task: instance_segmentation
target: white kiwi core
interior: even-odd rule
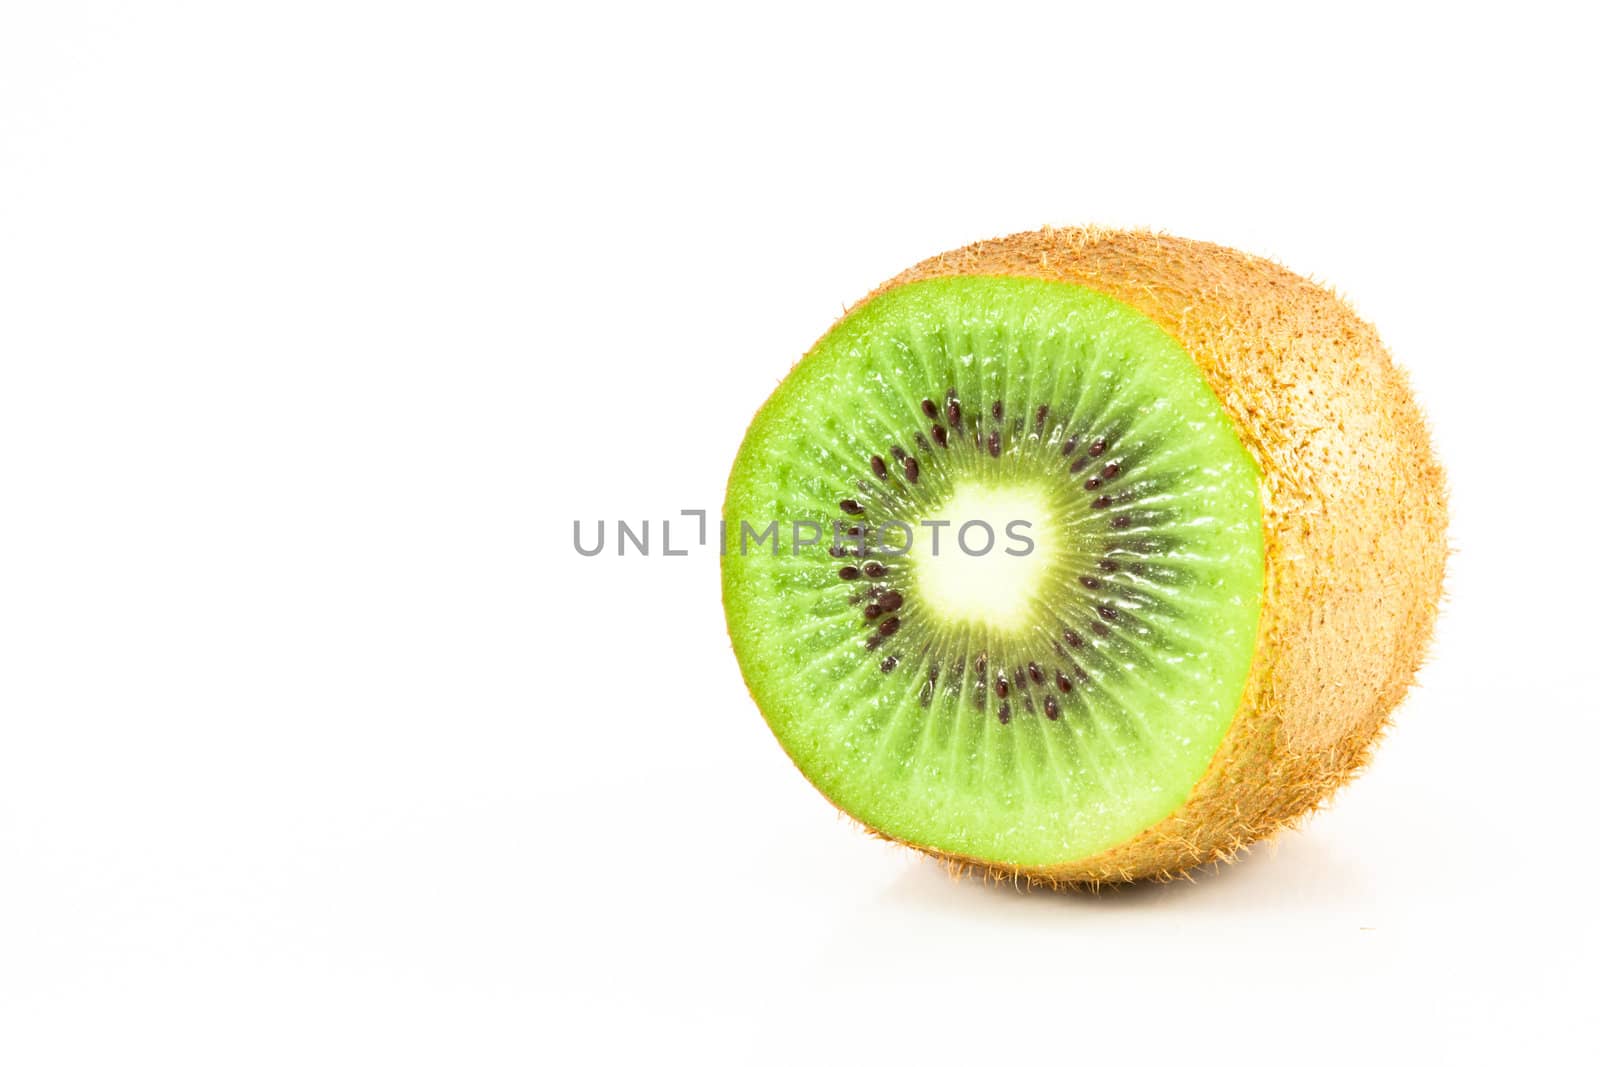
[[[1005,632],[1022,631],[1036,618],[1035,605],[1057,553],[1059,537],[1048,496],[1042,487],[1026,483],[993,485],[964,480],[956,485],[948,498],[916,529],[909,556],[914,562],[917,588],[933,615],[950,623],[967,623]]]

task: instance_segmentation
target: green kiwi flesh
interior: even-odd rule
[[[735,463],[724,507],[723,596],[733,647],[752,695],[791,760],[833,804],[879,833],[933,851],[1000,867],[1066,864],[1129,840],[1179,808],[1210,762],[1239,708],[1255,650],[1265,565],[1259,471],[1186,350],[1148,318],[1119,301],[1076,285],[1035,279],[970,276],[912,282],[873,298],[842,319],[791,372],[752,422]]]

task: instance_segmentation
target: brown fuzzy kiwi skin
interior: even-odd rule
[[[1424,659],[1441,597],[1447,551],[1446,483],[1411,391],[1374,330],[1332,293],[1268,260],[1216,245],[1140,231],[1050,228],[978,243],[928,259],[886,282],[861,302],[908,282],[955,275],[1023,276],[1077,284],[1119,299],[1157,322],[1190,352],[1261,471],[1266,582],[1254,660],[1236,717],[1205,773],[1182,804],[1161,822],[1116,846],[1078,861],[1050,867],[1007,866],[923,848],[960,871],[1055,888],[1093,888],[1141,880],[1170,880],[1204,864],[1227,860],[1314,810],[1361,769]]]

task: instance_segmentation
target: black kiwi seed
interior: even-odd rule
[[[873,455],[870,459],[870,465],[873,472],[879,479],[887,479],[887,467],[885,462],[881,456]]]
[[[1046,717],[1053,722],[1059,718],[1059,706],[1054,696],[1047,696],[1044,702],[1044,706]]]
[[[1116,529],[1124,529],[1131,525],[1131,517],[1124,515],[1118,515],[1111,520],[1111,526]]]
[[[879,604],[868,604],[864,610],[864,616],[869,621],[874,620],[885,613],[885,609]]]
[[[904,461],[904,471],[906,479],[910,482],[914,484],[918,481],[919,475],[919,466],[917,460],[913,457],[907,457]]]
[[[838,572],[840,578],[848,581],[857,579],[861,576],[861,572],[854,566],[846,566],[841,568]]]
[[[877,602],[885,612],[892,612],[898,610],[903,604],[903,597],[900,593],[891,591],[882,595]]]
[[[1097,613],[1107,621],[1115,621],[1118,617],[1117,613],[1115,608],[1108,604],[1101,604],[1096,607]]]
[[[921,407],[925,416],[931,420],[937,421],[939,417],[938,409],[931,399],[923,399]]]
[[[1076,447],[1078,441],[1077,437],[1074,435],[1068,437],[1063,444],[1061,453],[1063,456],[1070,455]]]
[[[954,391],[952,389],[947,396],[946,415],[946,420],[952,428],[959,430],[961,426],[961,410]]]
[[[997,673],[994,689],[998,697],[1004,698],[1009,694],[1009,684],[1004,671]]]
[[[935,424],[930,431],[934,442],[942,448],[948,448],[948,439],[946,431],[942,425]]]
[[[885,673],[891,672],[899,662],[895,656],[888,656],[880,663],[880,669]]]
[[[907,454],[904,449],[897,445],[891,446],[891,454],[895,460],[903,462],[907,458]]]
[[[1090,446],[1088,450],[1088,454],[1093,457],[1098,457],[1106,451],[1107,443],[1104,438],[1097,438]]]
[[[1055,682],[1058,689],[1063,693],[1070,692],[1072,687],[1072,683],[1063,672],[1057,670],[1055,678]]]
[[[1066,629],[1063,635],[1068,645],[1073,648],[1081,648],[1084,644],[1083,639],[1080,635],[1071,629]]]
[[[1037,662],[1030,662],[1028,665],[1028,674],[1037,685],[1044,682],[1044,675],[1042,670]]]
[[[1000,454],[1000,437],[998,431],[991,431],[988,437],[988,451],[991,456],[998,458]]]
[[[917,432],[914,437],[918,450],[924,452],[931,452],[931,446],[927,438],[921,432]]]
[[[1084,484],[1084,489],[1092,491],[1098,489],[1104,484],[1100,477],[1096,476],[1088,479]]]
[[[1107,495],[1101,495],[1094,500],[1091,504],[1092,508],[1101,509],[1108,507],[1112,502],[1112,498]]]
[[[993,404],[991,410],[993,419],[999,422],[1003,417],[1003,410],[1001,401],[997,400]]]
[[[1109,462],[1102,470],[1101,477],[1105,479],[1111,479],[1116,477],[1121,472],[1121,468],[1119,464],[1115,462]]]
[[[847,514],[858,515],[864,513],[864,509],[858,502],[853,499],[845,499],[840,501],[840,509]]]
[[[876,562],[868,562],[862,569],[865,574],[871,578],[878,578],[883,576],[887,573],[887,569],[881,564]]]
[[[900,621],[898,617],[889,617],[879,624],[878,633],[884,637],[888,637],[897,632],[900,627]]]
[[[1048,405],[1041,404],[1037,409],[1035,413],[1035,429],[1042,430],[1048,414]]]
[[[1011,708],[1009,702],[1003,702],[999,711],[998,717],[1000,724],[1008,724],[1011,718]]]
[[[1103,583],[1097,578],[1086,575],[1080,576],[1079,581],[1085,588],[1092,589],[1100,588]]]

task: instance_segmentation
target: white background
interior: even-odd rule
[[[1559,8],[1527,4],[1415,14],[1350,6],[919,5],[881,14],[824,4],[734,7],[283,3],[5,4],[0,26],[0,1063],[560,1063],[632,1054],[724,1062],[936,1061],[972,1053],[1040,1060],[1259,1062],[1592,1054],[1595,679],[1596,191],[1593,29]],[[1149,226],[1267,254],[1344,292],[1410,370],[1453,482],[1451,594],[1431,661],[1369,772],[1301,830],[1196,883],[1064,898],[964,882],[850,827],[792,769],[746,696],[722,626],[715,555],[579,558],[570,523],[715,510],[745,422],[842,306],[924,255],[1012,230],[1081,222]]]

